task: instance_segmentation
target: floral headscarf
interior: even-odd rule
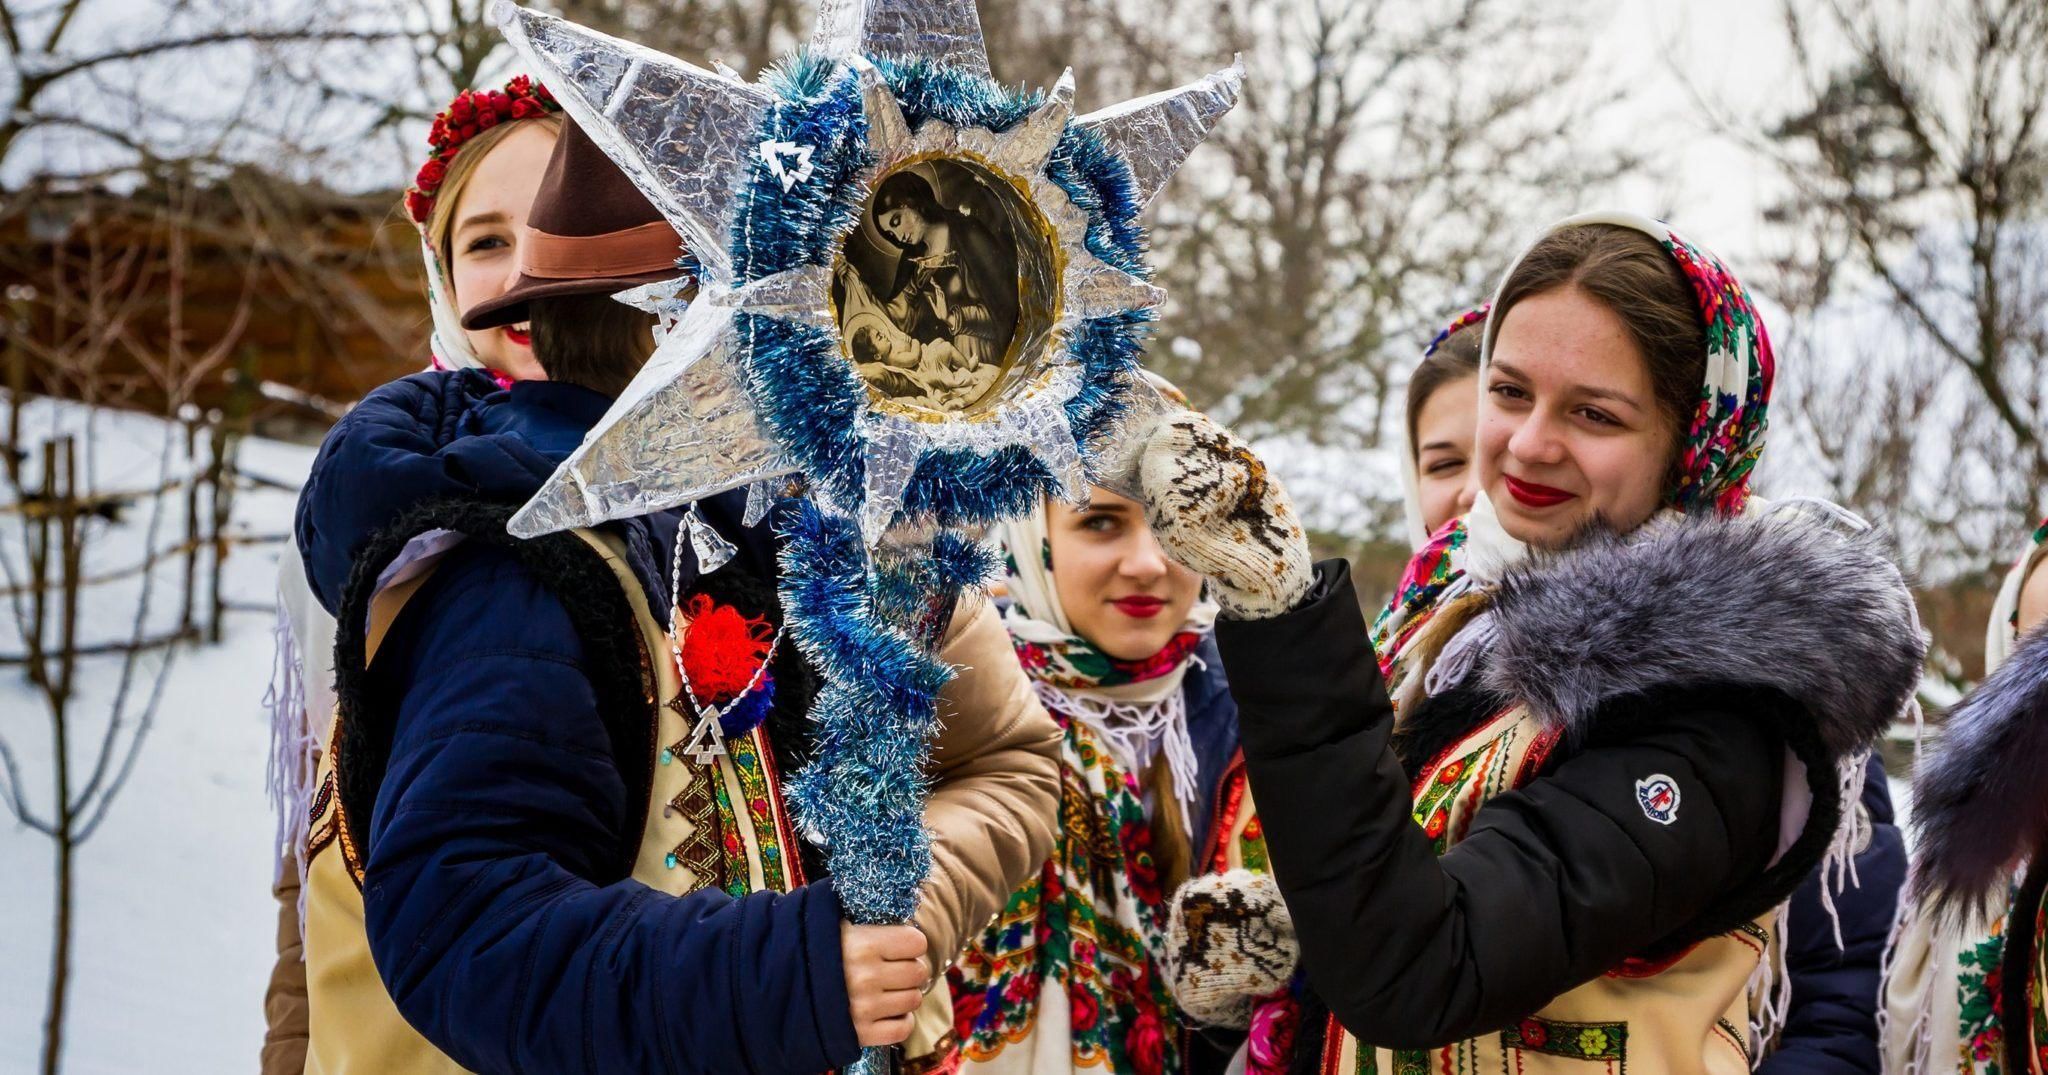
[[[1146,683],[1145,696],[1162,697],[1177,688],[1188,657],[1214,623],[1215,606],[1199,601],[1185,624],[1157,654],[1129,661],[1111,656],[1074,631],[1056,592],[1044,505],[1028,517],[1005,522],[1002,532],[1007,589],[1012,601],[1004,620],[1025,671],[1034,679],[1066,691],[1099,691]]]
[[[1680,458],[1678,486],[1671,494],[1672,505],[1682,512],[1695,513],[1709,507],[1721,515],[1738,515],[1748,503],[1750,474],[1764,447],[1769,399],[1775,376],[1775,357],[1762,321],[1743,286],[1716,256],[1657,224],[1664,233],[1661,240],[1693,288],[1706,329],[1707,367],[1705,382]],[[1637,226],[1630,221],[1579,219],[1578,223],[1623,223]]]
[[[1140,772],[1156,753],[1163,753],[1173,779],[1174,792],[1190,828],[1198,788],[1195,756],[1187,724],[1183,681],[1195,649],[1213,627],[1219,609],[1212,601],[1197,600],[1179,629],[1157,653],[1131,661],[1115,658],[1075,631],[1058,596],[1045,507],[1042,502],[1029,516],[1005,521],[999,531],[1005,550],[1006,581],[1011,602],[1004,619],[1020,662],[1042,701],[1057,714],[1087,723],[1128,773]]]
[[[1105,692],[1113,689],[1121,700],[1152,700],[1180,690],[1180,678],[1188,666],[1188,656],[1217,621],[1217,606],[1204,600],[1188,610],[1188,619],[1158,653],[1130,661],[1109,655],[1074,631],[1053,580],[1053,544],[1042,503],[1032,514],[1003,523],[1004,571],[1010,594],[1010,609],[1003,622],[1031,680],[1070,692]]]
[[[1005,553],[1006,585],[1012,602],[1005,619],[1024,669],[1036,681],[1067,691],[1115,691],[1120,701],[1160,699],[1176,691],[1188,656],[1213,626],[1218,610],[1211,601],[1197,601],[1182,628],[1157,655],[1127,662],[1103,652],[1073,630],[1055,585],[1045,503],[1041,502],[1029,516],[1007,520],[998,531]],[[1184,409],[1191,405],[1178,386],[1147,370],[1140,375],[1170,404]],[[1152,683],[1151,687],[1133,688],[1139,683]]]
[[[1700,397],[1680,452],[1678,480],[1667,494],[1667,506],[1682,513],[1740,514],[1749,504],[1751,473],[1764,447],[1769,399],[1775,376],[1775,358],[1761,319],[1745,288],[1715,255],[1685,239],[1660,222],[1636,214],[1608,211],[1573,216],[1546,228],[1537,241],[1569,228],[1602,223],[1644,232],[1664,247],[1692,287],[1704,326],[1707,359]],[[1524,546],[1504,532],[1483,490],[1470,513],[1434,534],[1409,563],[1389,604],[1375,620],[1371,639],[1390,689],[1398,700],[1414,695],[1408,650],[1438,609],[1475,584],[1488,583],[1527,552]],[[1489,324],[1481,358],[1482,377],[1491,357],[1498,324]],[[1503,288],[1529,251],[1525,250],[1501,277]]]
[[[2005,661],[2017,644],[2019,633],[2018,614],[2019,598],[2026,581],[2048,548],[2048,520],[2043,520],[2033,531],[2026,545],[2005,577],[1996,598],[1987,628],[1984,671],[1987,676]]]

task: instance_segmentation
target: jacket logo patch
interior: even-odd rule
[[[1680,788],[1670,776],[1659,773],[1640,779],[1635,783],[1636,798],[1645,816],[1660,824],[1668,825],[1674,822],[1680,805]]]

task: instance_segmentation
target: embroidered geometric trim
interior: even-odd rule
[[[1625,1061],[1628,1028],[1626,1022],[1608,1022],[1602,1023],[1554,1021],[1530,1016],[1500,1032],[1503,1047],[1574,1059],[1604,1061]]]
[[[960,1044],[957,1033],[952,1029],[948,1029],[937,1039],[934,1050],[922,1057],[901,1059],[899,1070],[902,1075],[948,1075],[959,1070],[959,1050]]]
[[[309,807],[308,816],[309,822],[318,820],[331,802],[334,795],[336,786],[334,773],[330,771],[325,779],[321,784]]]
[[[1716,1019],[1716,1027],[1739,1051],[1746,1062],[1752,1062],[1750,1051],[1744,1033],[1725,1018]]]
[[[314,856],[335,840],[338,819],[328,810],[335,800],[336,781],[334,773],[330,771],[322,782],[309,808],[309,827],[306,847],[303,852],[303,861],[310,863]]]
[[[760,851],[763,880],[767,890],[781,892],[789,890],[784,875],[784,849],[773,807],[773,797],[762,765],[757,730],[728,741],[728,749],[746,801],[747,813]]]
[[[685,836],[668,854],[673,867],[689,869],[693,876],[693,889],[723,888],[725,884],[724,863],[720,845],[716,803],[710,787],[714,773],[694,772],[688,782],[666,805],[689,827]]]
[[[1212,850],[1205,865],[1209,872],[1222,872],[1229,868],[1229,846],[1227,834],[1234,830],[1244,799],[1246,783],[1241,761],[1234,761],[1226,770],[1219,786],[1216,808],[1210,824]]]
[[[309,862],[335,840],[337,825],[332,816],[316,822],[309,832],[307,846],[304,859]]]
[[[724,860],[726,864],[724,889],[729,895],[738,898],[748,895],[750,881],[748,861],[743,840],[740,835],[739,820],[734,811],[726,781],[714,777],[710,782],[720,820],[719,831]]]
[[[365,874],[365,866],[360,850],[353,840],[346,817],[346,808],[337,795],[334,802],[333,825],[334,835],[344,856],[344,864],[358,891],[362,887]]]
[[[1391,1053],[1392,1066],[1387,1075],[1430,1075],[1430,1052],[1422,1050],[1396,1050]],[[1381,1075],[1377,1060],[1377,1048],[1360,1044],[1356,1050],[1355,1071],[1350,1075]],[[1336,1075],[1341,1062],[1337,1057],[1346,1038],[1342,1033],[1333,1031],[1329,1037],[1330,1045],[1326,1048],[1331,1054],[1325,1058],[1323,1066],[1324,1075]],[[1451,1051],[1447,1047],[1445,1055]]]

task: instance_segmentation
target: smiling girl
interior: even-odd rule
[[[1785,949],[1792,996],[1780,1031],[1757,1068],[1759,1075],[1818,1075],[1825,1072],[1875,1069],[1878,1065],[1877,1020],[1884,947],[1896,915],[1905,872],[1905,855],[1881,761],[1873,756],[1866,769],[1860,806],[1869,821],[1870,839],[1854,858],[1854,886],[1822,869],[1807,878],[1788,905]],[[1415,446],[1408,500],[1409,514],[1427,524],[1412,527],[1417,548],[1455,517],[1471,509],[1478,491],[1478,477],[1470,461],[1476,449],[1479,406],[1478,373],[1487,306],[1463,315],[1437,336],[1411,380],[1409,392],[1410,445]],[[1510,402],[1496,410],[1513,415],[1525,402],[1523,386],[1504,374],[1492,388]],[[1581,401],[1581,416],[1597,430],[1615,428],[1601,400]]]
[[[1279,484],[1230,432],[1199,416],[1166,421],[1150,436],[1141,469],[1148,509],[1168,551],[1209,576],[1222,612],[1217,638],[1240,709],[1245,758],[1274,868],[1297,932],[1309,989],[1331,1018],[1304,1021],[1300,1048],[1317,1071],[1427,1072],[1640,1070],[1689,1075],[1748,1073],[1783,1012],[1781,906],[1822,861],[1842,862],[1866,832],[1853,806],[1870,746],[1912,696],[1924,651],[1903,579],[1868,536],[1750,500],[1749,475],[1761,451],[1775,360],[1750,297],[1716,258],[1655,221],[1617,212],[1557,224],[1509,268],[1488,321],[1476,449],[1480,493],[1467,517],[1437,534],[1415,559],[1371,646],[1345,563],[1309,565],[1305,539]]]
[[[1477,387],[1481,339],[1488,307],[1482,306],[1461,314],[1432,341],[1410,379],[1406,399],[1407,436],[1403,442],[1406,454],[1402,473],[1409,544],[1419,547],[1453,518],[1470,509],[1478,488],[1471,472],[1475,441]]]
[[[433,317],[432,361],[435,368],[486,368],[505,382],[545,377],[533,355],[526,323],[472,331],[461,328],[461,313],[508,290],[516,277],[518,239],[563,122],[545,88],[520,75],[500,91],[461,94],[437,119],[429,141],[435,148],[406,197],[407,212],[421,232],[430,310]],[[480,118],[487,113],[493,117],[486,126]]]
[[[1677,443],[1702,391],[1694,355],[1700,350],[1699,312],[1688,302],[1660,301],[1660,290],[1683,296],[1683,280],[1662,250],[1619,229],[1586,227],[1558,233],[1526,255],[1499,294],[1503,313],[1485,366],[1478,438],[1478,477],[1506,532],[1529,545],[1556,546],[1596,519],[1629,530],[1649,518],[1680,479]]]
[[[429,134],[430,151],[403,203],[419,233],[432,326],[430,368],[444,370],[485,368],[505,387],[517,379],[545,379],[524,324],[470,332],[460,326],[462,311],[506,291],[515,279],[518,236],[562,126],[557,106],[545,89],[522,74],[495,91],[462,91],[435,119]],[[295,541],[279,558],[280,650],[265,705],[271,710],[273,745],[269,783],[279,817],[279,848],[303,846],[310,785],[320,747],[314,729],[325,727],[334,704],[332,660],[335,623],[311,594]],[[274,890],[280,904],[278,958],[265,999],[266,1029],[261,1061],[264,1075],[296,1074],[304,1068],[308,1028],[298,902],[301,879],[297,855],[281,853]]]

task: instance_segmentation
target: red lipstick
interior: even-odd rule
[[[507,325],[503,331],[509,342],[522,347],[531,347],[531,338],[529,333]]]
[[[1144,595],[1131,595],[1110,602],[1126,615],[1141,619],[1149,619],[1159,614],[1167,604],[1165,600],[1157,597]]]
[[[1530,508],[1544,508],[1558,505],[1576,498],[1577,494],[1543,485],[1520,480],[1512,476],[1504,475],[1509,494],[1519,503]]]

